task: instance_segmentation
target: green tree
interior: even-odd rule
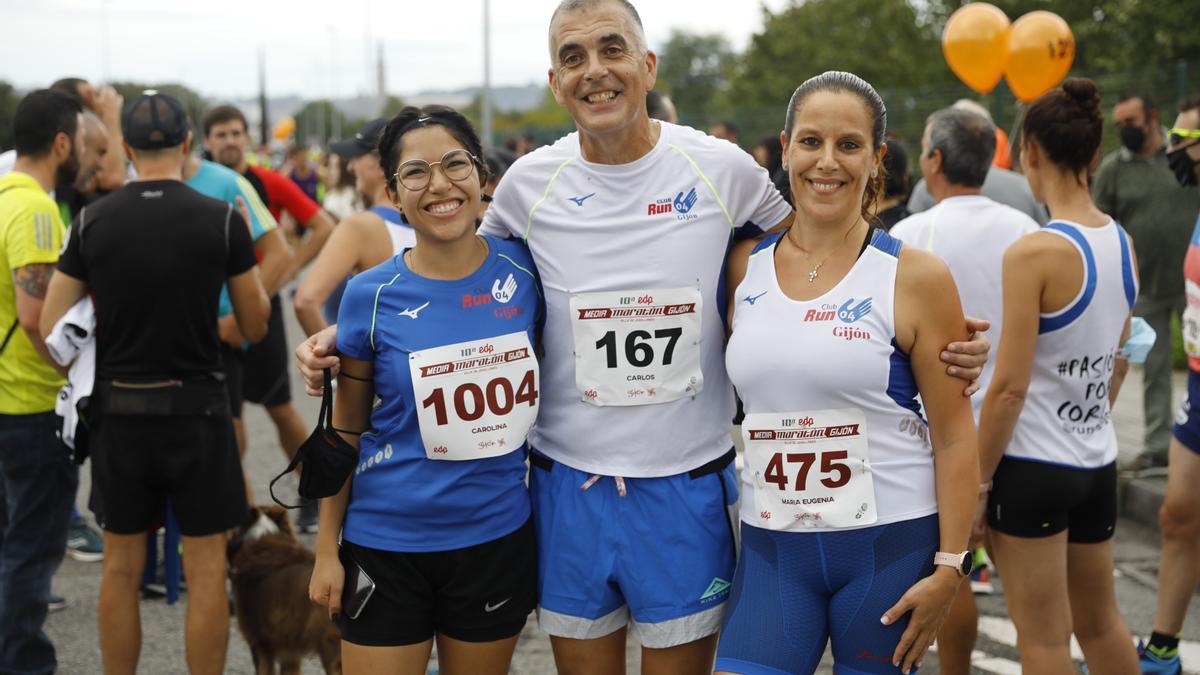
[[[737,56],[725,39],[719,35],[702,35],[674,30],[666,43],[658,53],[658,84],[669,94],[677,109],[681,122],[703,129],[723,112],[718,110],[717,96],[728,85],[728,78]]]
[[[11,84],[5,81],[0,81],[0,150],[12,148],[14,143],[13,132],[13,122],[17,105],[21,97],[16,92]]]
[[[296,124],[295,138],[297,142],[307,144],[316,143],[323,146],[333,139],[336,115],[343,137],[353,134],[361,125],[355,126],[354,121],[350,120],[328,100],[322,99],[307,102],[294,116]]]
[[[389,95],[386,100],[382,109],[380,116],[386,118],[392,118],[408,105],[408,104],[398,97]]]
[[[801,3],[795,1],[777,14],[764,7],[764,29],[755,35],[731,77],[726,103],[746,131],[757,133],[777,132],[782,126],[789,97],[797,86],[806,79],[828,70],[841,70],[853,72],[876,85],[887,100],[888,90],[953,84],[954,78],[942,59],[938,31],[904,0],[811,0]]]
[[[1076,39],[1076,55],[1074,67],[1081,71],[1093,74],[1127,72],[1147,63],[1159,66],[1178,60],[1200,60],[1200,34],[1193,29],[1200,19],[1200,11],[1196,4],[1174,0],[1058,0],[1048,3],[1043,0],[990,0],[1013,21],[1033,10],[1049,10],[1059,15],[1069,24]],[[964,3],[958,0],[932,0],[926,4],[929,22],[939,36],[950,15]]]

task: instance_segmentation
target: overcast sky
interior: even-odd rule
[[[480,84],[482,77],[482,0],[211,0],[187,3],[177,0],[0,0],[0,78],[23,88],[46,85],[61,76],[76,75],[92,80],[180,81],[211,97],[238,97],[257,93],[256,52],[265,49],[269,95],[297,94],[309,98],[374,93],[376,45],[383,45],[388,93],[399,94]],[[548,59],[546,36],[549,17],[558,0],[491,0],[492,40],[492,82],[497,85],[545,82]],[[720,32],[739,50],[762,25],[762,5],[778,12],[789,0],[637,0],[651,48],[661,47],[673,29],[705,33]]]

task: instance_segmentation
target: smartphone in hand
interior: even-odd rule
[[[353,560],[344,547],[340,547],[339,554],[346,573],[346,579],[343,587],[342,614],[352,620],[357,619],[375,590],[375,583],[357,563]]]

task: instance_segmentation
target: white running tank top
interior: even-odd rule
[[[731,335],[726,352],[726,370],[744,404],[746,414],[856,409],[862,412],[874,487],[876,520],[863,526],[907,520],[937,513],[933,457],[909,359],[895,343],[894,298],[900,241],[876,229],[868,246],[844,278],[826,294],[805,302],[786,297],[779,286],[774,259],[775,247],[783,232],[766,237],[750,255],[745,276],[737,290]],[[756,482],[752,471],[742,470],[741,519],[755,527],[767,527],[755,499]],[[808,474],[810,482],[819,478],[815,465]],[[819,526],[805,529],[831,529]]]
[[[1062,237],[1074,245],[1084,262],[1084,283],[1075,299],[1060,311],[1040,315],[1039,331],[1030,382],[1024,406],[1005,455],[1080,468],[1100,468],[1116,460],[1118,449],[1108,401],[1108,389],[1123,328],[1137,297],[1138,283],[1133,274],[1127,237],[1122,227],[1113,221],[1098,229],[1056,219],[1042,229]]]
[[[369,210],[384,220],[388,233],[393,245],[393,255],[400,255],[405,250],[416,245],[415,231],[404,219],[401,213],[395,209],[388,207],[374,207]]]

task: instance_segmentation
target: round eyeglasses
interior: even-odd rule
[[[431,164],[421,159],[410,160],[401,164],[395,176],[399,183],[408,190],[413,191],[424,190],[429,185],[433,172],[433,167],[439,165],[446,178],[455,182],[460,182],[471,177],[479,160],[466,150],[456,149],[446,153],[440,161]]]

